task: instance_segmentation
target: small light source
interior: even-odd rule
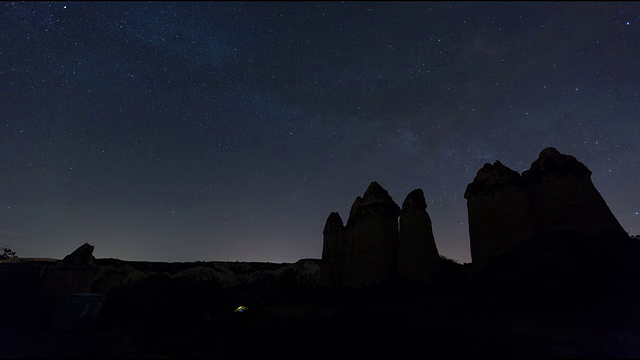
[[[630,26],[630,21],[626,21],[626,25],[629,26]]]
[[[242,313],[248,310],[248,307],[246,306],[239,306],[233,311],[236,313]]]

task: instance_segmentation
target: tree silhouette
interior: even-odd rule
[[[1,253],[2,252],[0,255],[0,260],[4,260],[12,258],[17,258],[17,256],[15,252],[11,250],[8,246],[5,246],[0,249]]]

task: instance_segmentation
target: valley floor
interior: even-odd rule
[[[640,333],[629,324],[623,328],[613,328],[605,319],[568,317],[564,318],[520,317],[465,310],[460,303],[424,296],[415,298],[388,298],[378,301],[352,300],[334,304],[307,303],[266,306],[254,312],[222,314],[197,319],[164,321],[160,318],[152,323],[127,323],[116,326],[100,319],[90,328],[80,331],[51,330],[42,319],[9,317],[0,326],[1,339],[0,358],[165,358],[327,359],[350,358],[374,359],[429,358],[640,358]]]

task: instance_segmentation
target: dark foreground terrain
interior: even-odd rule
[[[340,306],[304,304],[275,305],[267,306],[256,314],[245,313],[191,320],[170,319],[166,314],[158,314],[159,319],[119,325],[105,324],[106,318],[99,319],[93,327],[82,331],[56,331],[48,329],[45,322],[19,320],[3,323],[3,358],[272,358],[491,358],[566,358],[637,357],[640,349],[637,334],[615,331],[596,319],[579,319],[569,316],[552,320],[533,317],[518,317],[506,318],[489,313],[475,314],[460,308],[443,298],[437,299],[425,296],[416,298],[397,298],[361,304],[367,300],[349,302]]]
[[[321,260],[307,259],[294,264],[246,263],[158,263],[128,262],[112,259],[96,259],[99,270],[128,267],[119,285],[107,289],[94,280],[93,289],[102,288],[107,295],[96,317],[84,326],[69,330],[53,329],[50,325],[61,300],[48,299],[40,292],[54,262],[20,260],[0,264],[1,298],[0,357],[7,358],[310,358],[640,358],[640,318],[636,258],[638,244],[632,243],[611,259],[616,262],[598,262],[583,253],[548,255],[530,268],[517,251],[503,261],[481,271],[450,262],[439,278],[428,285],[381,290],[329,292],[314,285],[314,278]],[[545,253],[542,249],[520,249],[526,253]],[[247,306],[243,312],[233,312],[239,306]]]

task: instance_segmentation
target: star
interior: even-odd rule
[[[640,176],[639,122],[633,120],[640,109],[637,90],[639,47],[628,46],[640,39],[631,16],[636,7],[628,2],[540,3],[402,3],[336,3],[278,2],[271,4],[223,2],[88,2],[74,8],[73,17],[56,19],[71,9],[67,3],[5,2],[0,10],[2,62],[0,89],[4,124],[0,130],[0,193],[0,212],[0,226],[42,233],[20,244],[22,257],[62,257],[79,246],[78,239],[94,239],[95,256],[139,260],[180,261],[211,260],[292,262],[321,256],[323,223],[330,212],[337,211],[346,219],[354,198],[372,181],[380,181],[398,203],[413,189],[422,188],[429,199],[435,239],[442,254],[464,262],[470,259],[467,221],[463,191],[485,162],[500,161],[514,169],[525,170],[547,144],[587,164],[600,191],[607,190],[607,204],[627,230],[640,229],[636,197],[631,197]],[[566,7],[551,19],[546,15],[559,7]],[[527,22],[513,13],[529,14]],[[262,219],[247,226],[245,219]],[[0,235],[0,244],[11,242]],[[143,218],[145,223],[125,220]]]

